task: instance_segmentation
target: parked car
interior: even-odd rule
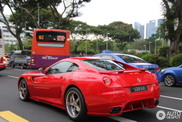
[[[4,62],[4,57],[1,57],[0,60],[0,71],[6,69],[6,64]]]
[[[128,54],[114,53],[109,52],[111,51],[104,50],[102,53],[93,55],[93,57],[98,57],[106,59],[110,59],[119,61],[125,63],[126,63],[135,67],[140,68],[144,68],[149,70],[147,71],[149,71],[156,74],[158,78],[158,82],[162,81],[161,80],[160,68],[157,64],[153,64],[149,63],[146,61],[136,56]]]
[[[22,68],[30,68],[31,58],[31,52],[30,51],[26,51],[16,50],[17,51],[13,51],[10,57],[9,62],[9,67],[10,65],[13,69],[15,66],[20,66]]]
[[[66,110],[68,115],[71,119],[75,121],[79,121],[85,118],[87,114],[90,115],[105,116],[109,116],[120,115],[124,112],[142,109],[145,108],[154,108],[159,104],[160,88],[157,79],[156,75],[145,70],[137,68],[121,62],[104,59],[82,57],[74,58],[62,59],[44,70],[43,68],[39,69],[39,72],[31,72],[22,74],[19,78],[18,83],[19,98],[24,101],[31,99],[41,102],[49,104],[57,107]]]
[[[6,64],[7,66],[9,62],[9,56],[7,55],[4,56],[0,58],[2,59],[0,59],[2,63]]]
[[[162,83],[163,81],[165,85],[171,87],[176,85],[176,83],[182,83],[182,65],[181,65],[177,67],[166,68],[162,70],[161,71],[161,78],[162,76],[161,81]]]

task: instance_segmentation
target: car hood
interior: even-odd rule
[[[160,67],[156,64],[146,63],[129,63],[127,64],[131,65],[135,67],[149,69],[153,69],[158,68]]]
[[[46,74],[39,72],[26,72],[28,73],[24,73],[19,77],[24,77],[28,76],[35,77],[44,76]]]
[[[161,71],[162,72],[168,70],[173,70],[179,68],[177,67],[169,67],[171,68],[166,68]]]

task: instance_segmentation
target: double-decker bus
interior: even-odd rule
[[[31,62],[31,68],[35,68],[46,67],[52,64],[61,59],[67,58],[70,57],[70,32],[66,30],[52,29],[35,29],[33,33],[32,45]]]
[[[4,42],[2,36],[2,29],[0,27],[0,57],[3,57],[5,55]]]

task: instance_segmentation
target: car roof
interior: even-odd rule
[[[110,55],[115,56],[122,55],[134,57],[140,58],[134,55],[129,54],[117,53],[100,53],[95,55]]]

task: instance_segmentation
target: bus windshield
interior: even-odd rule
[[[37,35],[37,41],[40,42],[61,42],[62,43],[66,41],[66,33],[62,32],[47,31],[38,31],[36,37]]]

